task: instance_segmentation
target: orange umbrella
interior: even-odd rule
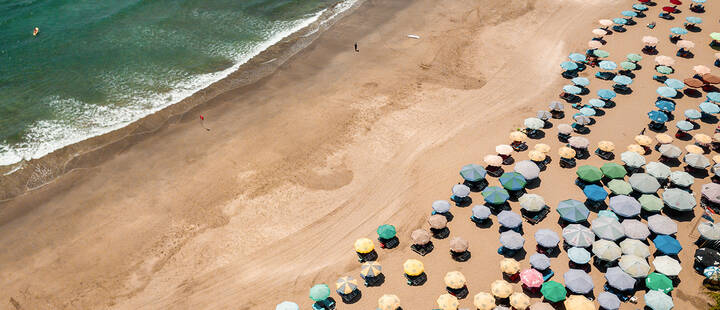
[[[687,78],[683,80],[683,83],[690,87],[695,88],[699,88],[705,85],[706,84],[702,81],[695,78]]]
[[[634,141],[638,144],[642,146],[649,146],[653,141],[651,137],[644,135],[637,135],[636,137],[635,135]]]
[[[702,75],[702,78],[706,83],[711,84],[719,84],[720,82],[720,77],[717,76],[712,74],[706,74]]]
[[[597,143],[599,149],[606,152],[610,152],[614,151],[615,147],[614,143],[613,143],[610,141],[599,141],[598,144]]]
[[[575,157],[576,153],[576,151],[568,147],[564,146],[558,150],[558,154],[563,158],[571,158]]]
[[[710,144],[712,142],[712,138],[709,136],[705,134],[696,134],[694,137],[694,138],[697,144],[698,143],[704,145]]]
[[[633,152],[643,155],[645,154],[645,150],[642,146],[635,144],[630,144],[629,146],[628,144],[627,150]]]
[[[656,136],[656,140],[661,144],[668,144],[673,142],[674,138],[667,134],[662,133],[657,135]]]

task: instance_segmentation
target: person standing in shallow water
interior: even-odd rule
[[[354,48],[356,52],[359,52],[358,45],[357,41],[356,43],[355,41]]]

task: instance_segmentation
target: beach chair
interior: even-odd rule
[[[602,72],[597,72],[595,75],[596,78],[604,80],[610,80],[614,78],[615,74],[611,72],[610,72],[600,71]]]
[[[427,280],[427,274],[423,273],[417,276],[410,276],[406,274],[405,275],[407,282],[408,286],[422,286]]]
[[[626,28],[625,28],[621,25],[614,25],[613,27],[612,25],[612,30],[616,32],[622,33],[627,31]]]
[[[385,278],[384,274],[379,274],[378,276],[372,277],[366,277],[362,280],[364,280],[364,285],[367,287],[376,287],[382,285],[384,282]]]
[[[572,136],[570,134],[566,134],[558,133],[557,137],[560,142],[567,143],[569,138]]]
[[[430,229],[433,237],[437,239],[444,239],[448,237],[450,233],[449,229],[446,227],[442,229],[436,229],[432,228]]]
[[[336,302],[335,301],[332,297],[329,297],[325,300],[316,302],[312,305],[313,309],[314,310],[334,310],[336,306]]]
[[[471,251],[457,252],[450,251],[452,259],[458,262],[464,262],[468,261],[471,257]]]
[[[613,152],[607,152],[596,148],[595,153],[597,156],[605,160],[613,160],[615,156]]]
[[[396,237],[392,237],[394,238],[388,239],[378,238],[381,248],[387,249],[391,249],[396,248],[399,244],[399,239]]]
[[[574,158],[561,158],[559,163],[562,168],[573,168],[576,166],[576,162]]]
[[[541,272],[543,275],[543,281],[546,282],[551,279],[554,275],[554,271],[553,271],[549,268],[544,271],[546,272]]]
[[[428,244],[422,245],[415,244],[411,245],[411,249],[418,254],[422,256],[424,256],[432,252],[434,248],[433,242],[429,242]]]
[[[548,207],[546,207],[539,211],[535,212],[528,212],[523,209],[521,213],[524,219],[529,223],[533,225],[537,224],[540,222],[549,214],[550,210]]]
[[[674,20],[675,18],[670,14],[666,12],[663,12],[659,14],[659,18],[661,18],[667,20]]]

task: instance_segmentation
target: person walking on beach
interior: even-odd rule
[[[356,43],[355,41],[354,48],[356,52],[359,52],[358,45],[357,41]]]
[[[206,131],[210,131],[210,129],[206,127],[205,128],[204,121],[204,116],[202,115],[200,115],[201,125],[205,130],[206,128]]]

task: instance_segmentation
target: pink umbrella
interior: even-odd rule
[[[601,37],[607,34],[607,32],[605,30],[601,29],[593,29],[592,32],[596,37]]]
[[[700,75],[707,74],[711,72],[711,69],[703,65],[696,65],[698,66],[694,66],[693,69],[696,73]],[[718,54],[720,54],[719,52]]]
[[[695,47],[695,43],[691,41],[687,40],[679,40],[676,45],[681,48],[688,49],[694,48]]]
[[[658,42],[658,38],[651,36],[645,36],[642,38],[642,42],[647,45],[651,46],[655,46]]]
[[[601,47],[602,47],[602,43],[598,41],[594,40],[592,40],[588,42],[588,47],[593,49],[597,49]]]
[[[608,27],[613,25],[613,21],[608,19],[601,19],[598,21],[600,25],[604,27]]]
[[[527,287],[534,288],[541,287],[543,283],[543,278],[542,274],[538,271],[534,269],[526,269],[521,272],[520,275],[521,282]]]
[[[660,65],[669,66],[675,65],[673,64],[675,63],[674,59],[668,56],[661,55],[655,57],[655,62]]]

